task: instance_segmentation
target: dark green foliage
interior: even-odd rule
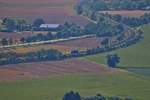
[[[78,14],[80,14],[87,11],[94,11],[109,10],[149,10],[150,8],[150,1],[148,0],[81,0],[76,6],[76,8],[77,12],[81,12]]]
[[[8,44],[11,45],[13,44],[13,42],[12,38],[9,38],[8,40]]]
[[[41,18],[36,19],[33,23],[33,27],[38,28],[39,28],[41,24],[45,24],[45,21]]]
[[[106,97],[102,96],[104,95],[98,94],[96,96],[86,97],[82,100],[106,100]]]
[[[113,96],[115,97],[108,97],[108,100],[125,100],[117,96]]]
[[[81,28],[75,24],[74,23],[70,23],[66,22],[66,23],[60,26],[59,29],[57,36],[57,37],[62,38],[72,37],[76,36],[80,36],[84,34]]]
[[[112,54],[114,55],[107,55],[107,63],[109,67],[115,68],[118,63],[120,62],[120,57],[116,54]],[[110,98],[110,100],[111,100],[111,99]],[[112,100],[113,100],[113,99],[112,98]]]
[[[19,63],[32,62],[44,61],[49,60],[59,60],[63,58],[63,54],[60,52],[56,50],[52,49],[48,50],[40,50],[36,52],[29,52],[24,54],[12,53],[4,53],[0,54],[1,55],[0,57],[3,59],[0,59],[0,65],[9,64],[15,64]]]
[[[2,45],[5,46],[3,45],[8,45],[8,40],[5,38],[4,37],[1,41]]]
[[[116,15],[104,14],[101,13],[100,15],[103,15],[105,17],[111,18],[111,19],[116,21],[120,23],[123,23],[132,27],[136,27],[141,25],[150,23],[150,13],[145,13],[143,16],[139,17],[125,17],[120,15]]]
[[[91,24],[86,25],[84,31],[84,33],[89,34],[95,34],[97,29],[97,25],[93,23],[89,23]]]
[[[109,39],[107,38],[103,40],[102,39],[101,44],[104,46],[108,45],[109,41]]]
[[[21,43],[24,43],[25,42],[25,38],[23,36],[20,40]]]
[[[63,98],[62,100],[81,100],[81,98],[79,94],[79,93],[71,91],[71,92],[66,93]]]
[[[99,19],[99,20],[97,24],[93,24],[93,22],[91,25],[91,23],[86,26],[85,27],[85,33],[88,34],[95,34],[99,37],[106,36],[108,37],[115,36],[119,35],[120,36],[124,34],[125,32],[125,26],[122,25],[124,24],[116,23],[116,22],[111,20],[111,19],[103,17],[102,15]]]
[[[3,19],[3,23],[1,24],[5,25],[6,28],[8,32],[12,32],[16,29],[16,25],[14,20],[13,19],[5,18]]]
[[[112,96],[110,97],[99,94],[98,94],[95,96],[93,96],[81,97],[79,93],[71,91],[72,92],[69,92],[64,95],[62,100],[132,100],[131,98],[129,99],[127,97],[123,98],[122,96],[122,98],[117,96]]]

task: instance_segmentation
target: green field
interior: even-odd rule
[[[143,40],[139,43],[137,43],[137,44],[124,49],[125,48],[117,50],[113,52],[110,53],[116,53],[121,57],[121,61],[119,65],[119,67],[126,67],[124,68],[133,67],[143,67],[150,68],[150,25],[144,25],[146,26],[142,26],[141,29],[143,30],[144,34],[144,40]],[[92,56],[88,56],[83,58],[80,59],[83,59],[93,61],[101,64],[105,64],[106,56],[109,53],[104,53],[106,54],[100,54]]]
[[[135,100],[148,100],[148,98],[150,98],[149,92],[150,94],[150,80],[146,79],[139,78],[137,75],[123,71],[118,71],[118,72],[109,74],[107,73],[99,75],[74,75],[54,76],[50,76],[49,78],[41,79],[26,80],[10,82],[1,82],[0,85],[0,100],[61,100],[62,96],[67,92],[71,90],[78,91],[82,96],[93,95],[99,93],[103,94],[107,96],[119,96],[123,97],[127,96],[131,97]]]

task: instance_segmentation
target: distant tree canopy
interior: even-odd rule
[[[11,32],[18,31],[31,30],[29,29],[30,27],[29,28],[30,25],[26,23],[28,22],[24,19],[14,19],[8,18],[4,18],[2,21],[2,26],[3,24],[5,29],[0,30],[3,32]]]
[[[33,22],[33,27],[39,28],[41,24],[45,24],[45,21],[41,18],[37,18],[39,19],[35,19]]]
[[[16,25],[15,21],[13,19],[5,18],[4,17],[3,22],[2,24],[5,25],[8,31],[11,32],[15,29]]]
[[[59,30],[57,35],[59,36],[57,37],[61,37],[65,38],[69,37],[78,36],[84,35],[83,30],[82,28],[81,30],[81,27],[73,23],[69,23],[67,22],[65,23],[59,27]]]
[[[95,96],[93,96],[81,97],[79,93],[77,92],[76,92],[71,91],[67,93],[63,96],[62,100],[133,100],[133,99],[129,97],[124,97],[114,96],[108,97],[110,96],[103,96],[105,95],[98,94]]]
[[[101,15],[101,16],[109,18],[120,23],[122,23],[127,25],[131,27],[136,27],[141,25],[150,23],[150,13],[146,13],[142,16],[138,17],[127,17],[123,16],[116,14],[118,15],[112,15],[107,13],[103,14],[104,13],[97,13],[99,14],[94,14],[92,15],[96,18],[93,20],[98,20],[98,18],[97,17]]]
[[[4,37],[1,41],[2,45],[5,46],[3,45],[8,45],[8,40],[5,38]]]
[[[29,52],[21,54],[17,53],[9,52],[11,53],[0,53],[0,65],[10,64],[14,64],[28,62],[35,62],[39,61],[54,60],[59,60],[63,58],[63,54],[57,50],[53,49],[45,50],[44,49],[37,51],[33,52]]]
[[[123,24],[117,23],[116,22],[109,19],[109,18],[101,17],[103,18],[99,18],[98,23],[96,24],[91,23],[86,26],[85,27],[85,33],[88,34],[95,34],[100,37],[105,36],[109,37],[113,36],[122,35],[125,33],[125,26]]]
[[[62,100],[81,100],[81,98],[78,92],[74,92],[73,91],[66,93],[63,98]]]
[[[75,9],[76,8],[78,14],[80,14],[84,12],[88,11],[88,10],[93,12],[94,11],[109,10],[149,10],[150,8],[150,1],[148,0],[80,0],[80,2],[76,5]]]
[[[114,55],[107,55],[107,65],[110,67],[115,68],[118,63],[120,62],[120,57],[116,54],[112,54]]]

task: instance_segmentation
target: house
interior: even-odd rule
[[[59,28],[60,24],[41,24],[40,27],[40,29],[48,31],[47,30],[49,31],[52,30],[55,30]]]

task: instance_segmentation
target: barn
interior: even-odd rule
[[[61,24],[41,24],[40,27],[41,30],[46,31],[54,31],[58,29],[60,25]]]

